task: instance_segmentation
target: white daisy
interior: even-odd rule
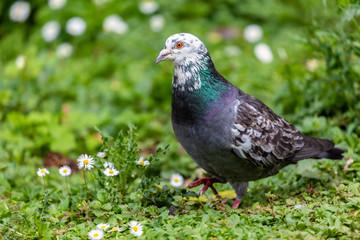
[[[24,68],[26,64],[26,60],[25,56],[21,55],[20,55],[16,58],[15,63],[16,67],[20,70]]]
[[[106,157],[106,153],[104,152],[98,152],[97,155],[97,157],[104,158]]]
[[[107,162],[107,161],[103,164],[104,168],[114,168],[114,164],[111,162]]]
[[[45,168],[41,169],[39,168],[38,172],[37,170],[37,174],[39,177],[43,177],[47,174],[49,174],[49,171]]]
[[[125,33],[128,31],[128,27],[127,23],[123,21],[121,17],[115,14],[114,14],[105,18],[104,22],[103,23],[103,30],[106,32],[110,32],[118,34],[120,34],[120,35]]]
[[[225,55],[230,56],[228,57],[233,56],[237,56],[241,53],[241,49],[237,46],[235,45],[232,45],[225,47],[224,51]]]
[[[216,205],[217,201],[216,196],[215,198],[212,196],[211,196],[207,198],[207,203],[210,207],[214,207]]]
[[[56,52],[57,57],[62,58],[66,58],[71,56],[73,52],[73,48],[71,44],[69,43],[63,43],[61,44],[57,47]]]
[[[82,18],[78,17],[74,17],[70,19],[69,19],[66,24],[66,30],[69,34],[74,36],[78,36],[82,34],[83,34],[86,29],[86,23]]]
[[[254,49],[254,52],[256,56],[261,62],[265,63],[269,63],[273,61],[273,56],[272,52],[270,48],[267,44],[263,43],[260,43],[256,45]]]
[[[41,32],[43,39],[47,42],[51,42],[55,40],[58,36],[60,32],[60,24],[56,21],[49,21],[43,26]]]
[[[286,60],[288,56],[287,57],[287,53],[285,49],[280,47],[277,49],[278,54],[280,58],[280,59],[285,60]]]
[[[152,30],[152,31],[157,32],[161,31],[163,28],[165,24],[165,20],[163,16],[161,15],[155,15],[151,17],[149,21],[150,21],[150,26]]]
[[[64,166],[59,169],[59,173],[63,176],[69,176],[71,173],[71,168],[68,166]]]
[[[87,169],[90,170],[94,167],[95,160],[94,162],[93,157],[90,157],[92,156],[86,154],[82,154],[77,160],[79,169],[85,168],[83,169],[85,170]]]
[[[139,8],[139,9],[142,13],[147,14],[151,14],[155,12],[159,7],[158,3],[156,1],[152,0],[144,0],[140,3]]]
[[[115,176],[119,174],[119,170],[118,172],[115,168],[107,168],[103,171],[106,176]]]
[[[108,2],[113,1],[111,0],[93,0],[93,2],[97,5],[102,5]]]
[[[173,187],[181,187],[183,185],[184,181],[184,179],[182,175],[177,173],[176,173],[172,175],[170,179],[170,182]]]
[[[28,2],[22,1],[17,1],[10,7],[9,16],[10,14],[10,19],[15,22],[24,22],[29,17],[30,13],[30,5]]]
[[[117,227],[113,227],[108,231],[111,232],[115,232],[119,231],[119,228]]]
[[[139,223],[136,221],[130,221],[130,223],[129,224],[131,233],[135,235],[136,236],[141,236],[143,233],[143,226]]]
[[[98,229],[96,230],[91,230],[88,234],[88,235],[91,240],[95,240],[102,239],[104,236],[104,232],[102,230],[98,230]]]
[[[48,4],[51,9],[60,9],[66,4],[67,0],[48,0]]]
[[[318,60],[316,59],[310,59],[306,61],[306,67],[308,71],[313,72],[318,68]]]
[[[108,224],[101,223],[97,225],[97,229],[104,230],[108,229],[110,226],[109,224]]]
[[[144,160],[144,157],[140,157],[138,161],[136,162],[137,164],[142,166],[146,166],[150,164],[148,160]]]
[[[259,26],[255,24],[254,24],[247,26],[244,30],[244,37],[247,41],[253,43],[251,42],[256,42],[260,40],[263,34],[262,28]]]

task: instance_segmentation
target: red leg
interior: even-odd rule
[[[237,198],[236,198],[232,207],[232,209],[237,209],[241,202],[241,199]]]
[[[210,187],[215,195],[218,195],[218,193],[215,188],[214,189],[213,183],[225,183],[225,182],[220,180],[216,178],[209,177],[205,177],[187,185],[188,188],[192,188],[198,186],[202,184],[204,184],[204,187],[201,189],[200,194],[201,195],[203,195],[209,187]]]

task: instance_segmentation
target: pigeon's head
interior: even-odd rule
[[[191,34],[187,33],[179,33],[171,36],[166,40],[164,49],[160,53],[156,60],[156,64],[162,61],[168,60],[173,62],[175,66],[176,65],[185,65],[190,62],[196,61],[202,58],[208,54],[208,52],[204,44],[195,36]]]

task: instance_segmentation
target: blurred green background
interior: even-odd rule
[[[357,17],[360,8],[356,1],[268,0],[247,0],[203,1],[199,0],[147,1],[84,0],[52,1],[34,0],[28,1],[30,10],[25,20],[21,19],[26,7],[13,14],[11,8],[16,1],[0,1],[0,159],[4,162],[11,162],[15,167],[26,163],[36,167],[42,166],[42,160],[49,151],[60,153],[73,159],[83,153],[96,154],[101,143],[95,125],[111,136],[126,128],[129,123],[136,125],[143,156],[153,152],[157,145],[171,145],[170,151],[158,168],[162,176],[168,176],[174,169],[189,177],[197,167],[185,153],[173,134],[170,120],[171,84],[173,66],[169,63],[153,64],[168,37],[174,33],[187,32],[194,34],[205,43],[219,72],[227,79],[246,92],[258,98],[307,134],[332,139],[353,156],[359,153],[360,73],[359,57],[360,47]],[[259,43],[265,43],[270,47],[274,60],[265,64],[254,55],[254,48]],[[251,24],[256,24],[262,28],[262,38],[255,42],[248,42],[244,37],[244,28]],[[72,17],[79,17],[85,21],[69,30],[66,26]],[[71,55],[66,49],[59,53],[59,45],[69,43],[73,49]],[[50,21],[56,21],[58,25],[45,31],[44,25]],[[105,25],[105,18],[117,14],[113,21]]]

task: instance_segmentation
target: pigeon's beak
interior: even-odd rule
[[[168,59],[168,57],[166,57],[173,53],[172,51],[167,49],[163,49],[160,53],[155,62],[157,65],[160,61],[161,62]]]

